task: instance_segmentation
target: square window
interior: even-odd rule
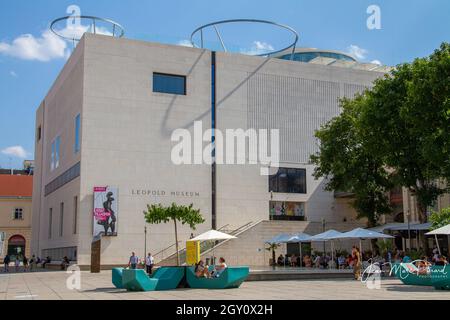
[[[23,209],[21,208],[15,208],[14,213],[14,220],[23,220]]]
[[[186,77],[179,75],[174,75],[159,73],[153,73],[153,92],[172,94],[181,95],[186,95]]]

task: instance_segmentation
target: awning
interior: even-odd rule
[[[392,236],[368,230],[366,229],[358,228],[353,230],[334,237],[329,238],[332,239],[379,239],[394,238]]]
[[[376,232],[378,232],[382,233],[387,230],[392,230],[392,228],[398,227],[402,227],[406,224],[402,223],[390,223],[382,225],[375,227],[366,229],[368,230]]]
[[[389,230],[398,231],[406,231],[410,230],[417,231],[426,231],[431,229],[432,224],[430,223],[419,224],[415,223],[414,224],[410,224],[409,226],[409,228],[407,223],[405,223],[400,226],[394,227],[389,229]]]
[[[288,239],[287,243],[295,243],[310,242],[312,237],[309,235],[305,233],[299,233],[291,236],[292,237]]]

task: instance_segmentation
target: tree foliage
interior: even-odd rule
[[[354,191],[356,198],[354,204],[361,217],[366,214],[371,222],[376,221],[378,215],[388,211],[385,194],[391,184],[406,187],[416,196],[421,222],[427,222],[427,209],[442,194],[449,191],[450,171],[450,44],[445,43],[429,57],[417,59],[413,62],[398,65],[393,72],[376,81],[374,87],[351,100],[342,100],[343,112],[316,133],[321,143],[320,152],[312,157],[312,162],[318,166],[315,172],[316,177],[329,177],[330,181],[326,186],[330,190]]]
[[[316,165],[314,173],[315,178],[326,177],[327,181],[325,188],[330,191],[341,191],[352,192],[354,196],[353,205],[358,214],[358,218],[367,218],[369,226],[375,226],[380,216],[392,212],[386,192],[392,187],[389,174],[384,167],[383,159],[376,153],[372,153],[366,146],[364,132],[361,128],[359,121],[361,110],[365,105],[366,99],[364,95],[359,95],[352,100],[346,99],[341,100],[342,113],[333,119],[315,133],[320,142],[320,149],[318,153],[311,156],[312,163]]]
[[[430,221],[432,224],[432,230],[435,230],[450,224],[450,207],[446,208],[445,208],[438,212],[433,212],[430,217]]]
[[[188,206],[178,205],[172,202],[172,205],[168,207],[165,207],[160,204],[156,205],[147,205],[147,211],[144,211],[145,219],[147,223],[152,224],[156,224],[167,223],[171,221],[174,223],[175,232],[176,250],[178,266],[180,264],[179,257],[178,242],[177,221],[184,225],[188,224],[191,229],[195,230],[197,225],[201,224],[205,222],[205,220],[200,213],[200,210],[193,209],[193,204]]]

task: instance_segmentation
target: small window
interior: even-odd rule
[[[158,73],[153,73],[153,92],[181,95],[186,95],[186,77],[178,75],[173,75]]]
[[[14,220],[23,220],[23,209],[21,208],[15,208],[14,213]]]
[[[73,224],[73,234],[77,234],[77,229],[78,211],[78,196],[75,196],[74,199],[74,207]]]

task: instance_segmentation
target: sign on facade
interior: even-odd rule
[[[118,224],[118,187],[111,187],[95,187],[94,190],[94,213],[93,211],[94,221],[93,236],[117,236]]]

